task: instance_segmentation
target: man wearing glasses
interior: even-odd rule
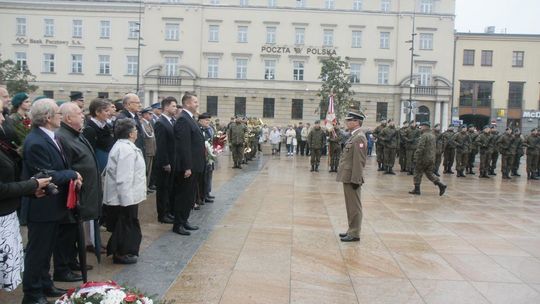
[[[141,150],[144,156],[145,151],[144,146],[144,134],[141,122],[138,113],[141,109],[141,102],[139,98],[136,94],[132,93],[128,93],[123,97],[122,101],[124,108],[117,116],[117,119],[130,118],[135,121],[136,127],[138,134],[136,139],[135,144]]]

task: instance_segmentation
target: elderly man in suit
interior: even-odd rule
[[[173,129],[176,120],[175,116],[177,111],[177,100],[173,97],[167,97],[162,100],[161,107],[163,111],[159,118],[155,124],[155,129],[156,145],[157,149],[155,159],[157,192],[156,193],[156,204],[158,217],[158,221],[162,223],[171,224],[175,221],[172,215],[172,207],[174,200],[173,180],[176,155],[174,130]]]
[[[138,134],[135,144],[145,155],[144,138],[144,133],[140,118],[138,113],[141,109],[141,102],[138,96],[132,93],[128,93],[123,97],[122,102],[124,109],[120,111],[116,118],[117,120],[125,118],[130,118],[135,121],[136,127]]]
[[[346,142],[340,158],[336,180],[343,183],[346,208],[349,226],[347,232],[339,234],[342,242],[354,242],[360,240],[360,235],[362,219],[361,190],[360,188],[364,181],[363,173],[367,157],[367,140],[364,134],[360,129],[366,116],[358,109],[351,109],[345,119],[347,128],[350,132],[351,136]]]
[[[58,194],[48,193],[46,197],[38,198],[34,197],[29,199],[28,206],[28,241],[25,258],[25,269],[23,279],[23,285],[24,297],[22,303],[48,303],[45,296],[57,297],[66,292],[55,287],[49,274],[50,261],[58,235],[60,223],[67,215],[66,203],[69,181],[74,180],[78,186],[82,186],[82,176],[77,172],[69,169],[69,165],[63,147],[53,132],[60,127],[61,117],[59,109],[54,100],[50,99],[41,99],[34,104],[31,110],[33,129],[25,139],[23,154],[23,178],[27,179],[35,175],[40,170],[47,170],[52,177],[52,183],[58,186]]]
[[[174,205],[175,219],[173,228],[173,232],[183,235],[190,235],[189,230],[197,230],[199,227],[191,225],[188,221],[191,209],[194,205],[196,199],[197,183],[200,175],[204,173],[205,167],[205,147],[203,134],[194,117],[197,111],[199,105],[197,95],[186,92],[182,99],[183,110],[174,126],[176,152],[175,179],[175,200]]]

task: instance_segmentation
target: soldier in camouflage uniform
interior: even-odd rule
[[[491,131],[494,137],[493,142],[495,147],[491,156],[491,160],[490,169],[491,170],[490,175],[496,175],[495,172],[498,159],[499,155],[499,152],[496,144],[501,136],[498,131],[494,126]]]
[[[494,170],[491,165],[492,158],[494,153],[496,153],[497,147],[496,141],[498,140],[498,136],[495,135],[493,130],[495,129],[495,125],[491,125],[490,128],[490,135],[488,145],[488,156],[489,166],[488,175],[492,175],[495,176],[496,174]]]
[[[342,139],[342,135],[341,131],[337,125],[332,130],[328,132],[328,139],[330,155],[330,168],[329,172],[337,172],[338,165],[342,150],[341,143]]]
[[[513,148],[515,155],[514,159],[512,163],[512,174],[510,175],[520,177],[520,174],[518,173],[520,164],[521,157],[524,155],[524,148],[523,143],[524,141],[522,136],[520,130],[516,128],[514,131],[514,135]]]
[[[326,135],[320,126],[320,121],[315,121],[315,125],[310,131],[308,135],[308,144],[310,149],[311,155],[311,172],[318,172],[319,164],[320,164],[321,152],[322,151]]]
[[[375,139],[376,152],[378,167],[378,171],[384,171],[384,148],[383,144],[379,139],[380,134],[385,127],[386,127],[387,123],[386,119],[382,119],[380,125],[376,127],[372,134]]]
[[[475,173],[473,170],[475,160],[478,153],[478,148],[474,145],[476,137],[480,134],[477,131],[475,126],[471,124],[468,130],[471,144],[470,149],[470,151],[468,159],[468,163],[466,169],[466,173],[474,175]]]
[[[454,162],[455,154],[455,146],[453,146],[452,139],[455,134],[453,126],[449,126],[447,130],[443,133],[443,141],[444,159],[443,163],[444,169],[443,173],[448,174],[453,174],[452,167]]]
[[[408,167],[407,166],[408,175],[413,175],[414,173],[414,165],[415,167],[414,158],[414,153],[416,149],[417,143],[418,140],[421,134],[420,131],[416,125],[415,121],[411,121],[409,129],[407,133],[406,142],[406,160]]]
[[[501,167],[502,179],[511,179],[509,175],[512,167],[512,163],[515,153],[512,147],[514,137],[512,134],[512,129],[509,127],[507,127],[504,134],[500,136],[497,142],[497,147],[501,155],[501,160],[502,162]]]
[[[243,124],[241,118],[237,117],[234,123],[229,124],[228,135],[228,140],[233,158],[234,165],[233,168],[241,168],[241,164],[243,160],[244,156],[245,135],[247,131],[247,128],[245,124]]]
[[[526,137],[524,144],[527,148],[526,152],[527,158],[527,172],[529,180],[538,180],[537,173],[537,167],[540,151],[540,137],[538,137],[538,131],[535,127],[535,129],[531,130],[531,134]]]
[[[444,140],[443,135],[441,132],[440,124],[436,124],[434,125],[433,134],[436,139],[435,163],[434,166],[434,175],[438,176],[439,177],[440,176],[439,171],[439,169],[441,165],[442,159],[442,155],[444,151]]]
[[[470,138],[467,132],[467,127],[463,125],[459,127],[459,132],[454,135],[451,141],[455,147],[456,151],[456,165],[457,177],[465,177],[464,172],[466,166],[468,162],[469,151],[470,147]]]
[[[434,176],[433,172],[434,170],[436,142],[435,136],[430,132],[430,124],[428,121],[420,123],[421,129],[421,135],[418,140],[414,155],[415,162],[414,185],[414,189],[408,193],[412,194],[421,195],[420,186],[423,174],[425,174],[427,178],[439,187],[439,196],[443,195],[447,187],[445,184],[441,183],[438,177]]]
[[[395,122],[392,120],[388,120],[388,124],[381,132],[379,138],[382,141],[384,153],[384,157],[383,158],[384,162],[385,174],[396,175],[393,171],[393,167],[395,163],[396,154],[396,150],[398,146],[399,134],[395,127]]]
[[[477,136],[475,140],[475,146],[479,149],[480,158],[479,171],[480,169],[479,176],[481,178],[489,178],[488,174],[489,170],[489,162],[490,158],[489,149],[490,133],[490,129],[489,125],[485,125],[483,129],[482,133]]]
[[[404,172],[405,172],[407,167],[406,158],[406,143],[405,141],[406,137],[409,127],[409,122],[405,121],[402,126],[399,130],[399,162],[401,170],[399,171]]]

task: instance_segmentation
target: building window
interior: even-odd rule
[[[323,46],[333,46],[334,38],[334,31],[331,29],[325,29],[323,32]]]
[[[276,65],[276,60],[265,60],[265,70],[264,79],[269,80],[273,80],[275,79]]]
[[[522,82],[509,82],[509,91],[508,104],[508,108],[522,108],[523,102],[523,97],[524,83]]]
[[[244,116],[246,115],[246,97],[235,97],[234,113],[235,115]]]
[[[361,48],[362,42],[362,31],[352,31],[352,48]]]
[[[463,57],[463,65],[468,65],[473,66],[474,64],[475,50],[464,50]]]
[[[178,70],[178,57],[165,57],[165,75],[168,76],[177,76]]]
[[[420,5],[420,9],[421,13],[428,14],[432,13],[433,9],[433,0],[421,0]]]
[[[303,119],[303,99],[292,99],[291,119]]]
[[[240,43],[247,43],[248,39],[248,27],[246,26],[238,26],[237,41]]]
[[[26,52],[16,52],[15,55],[16,58],[15,62],[17,66],[17,67],[20,71],[24,71],[28,69],[27,62],[27,56]]]
[[[50,90],[43,90],[43,92],[42,92],[45,97],[50,99],[54,99],[54,91]]]
[[[363,2],[362,0],[353,0],[353,10],[358,10],[356,11],[362,10],[362,6]]]
[[[240,6],[248,6],[248,0],[240,0]]]
[[[386,64],[379,64],[378,67],[378,84],[386,85],[389,84],[389,74],[390,66]]]
[[[165,40],[179,41],[179,24],[177,23],[166,23],[165,28]]]
[[[303,45],[305,41],[305,28],[295,28],[295,44],[298,45]]]
[[[419,85],[422,86],[430,86],[432,83],[432,67],[430,66],[420,66],[418,67],[419,81],[420,81]]]
[[[376,121],[379,122],[388,118],[388,103],[386,102],[377,102],[376,109]]]
[[[356,63],[352,63],[349,65],[350,71],[350,73],[349,78],[351,83],[360,83],[360,76],[361,68],[361,64]]]
[[[72,54],[71,57],[71,73],[79,74],[83,73],[83,59],[81,54]]]
[[[236,61],[236,79],[246,79],[247,77],[247,64],[248,60],[247,59],[237,58]]]
[[[264,98],[263,101],[263,118],[274,118],[275,106],[275,99],[273,98]]]
[[[304,62],[302,61],[294,61],[293,64],[293,78],[294,80],[303,81],[304,79]]]
[[[328,9],[334,9],[335,7],[335,0],[325,0],[325,8]]]
[[[110,55],[99,55],[98,58],[99,70],[99,74],[104,75],[109,75],[111,74],[110,65]]]
[[[512,67],[523,67],[524,65],[524,51],[513,51],[512,60]]]
[[[54,19],[50,19],[46,18],[48,19],[44,19],[44,36],[47,37],[54,37],[55,28],[54,23]]]
[[[380,49],[389,49],[390,36],[390,32],[380,32]]]
[[[266,43],[269,44],[275,44],[276,42],[276,31],[277,31],[276,27],[266,27]]]
[[[482,50],[481,55],[481,66],[492,66],[493,55],[493,51],[491,50]]]
[[[17,17],[16,20],[16,35],[19,36],[26,36],[26,32],[27,28],[26,19],[25,17]]]
[[[129,31],[128,35],[128,39],[136,39],[138,38],[139,30],[139,23],[136,21],[129,21],[128,24],[128,31]]]
[[[493,82],[483,82],[461,81],[460,84],[460,93],[459,106],[470,107],[491,107],[492,93]]]
[[[103,39],[109,39],[111,35],[111,26],[110,21],[105,20],[101,20],[103,21],[100,21],[100,38]]]
[[[137,75],[138,70],[137,72],[138,63],[137,56],[127,56],[127,75]]]
[[[55,55],[53,54],[47,53],[43,55],[43,72],[48,73],[54,73],[55,71]]]
[[[219,25],[209,25],[209,42],[219,42]]]
[[[109,98],[109,93],[107,92],[98,92],[98,98],[107,99]]]
[[[218,96],[207,96],[207,101],[206,112],[213,116],[217,116],[218,114]]]
[[[306,5],[306,0],[296,0],[296,7],[299,8],[304,8]]]
[[[74,20],[72,20],[72,37],[75,38],[82,38],[83,25],[82,20],[76,19]]]
[[[220,1],[218,0],[210,0],[210,4],[220,4]]]
[[[219,62],[219,58],[208,58],[208,78],[218,78],[218,72]]]
[[[419,45],[420,50],[432,50],[433,48],[433,34],[431,33],[420,33],[420,41],[419,39],[420,47]]]
[[[381,0],[381,11],[385,12],[389,12],[391,8],[391,0]]]
[[[276,4],[277,0],[268,0],[268,7],[276,7],[277,3]]]

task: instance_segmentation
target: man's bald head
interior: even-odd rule
[[[79,131],[83,128],[84,117],[83,113],[81,109],[77,104],[72,102],[68,102],[61,105],[59,110],[62,116],[62,122],[68,125],[75,130]]]

